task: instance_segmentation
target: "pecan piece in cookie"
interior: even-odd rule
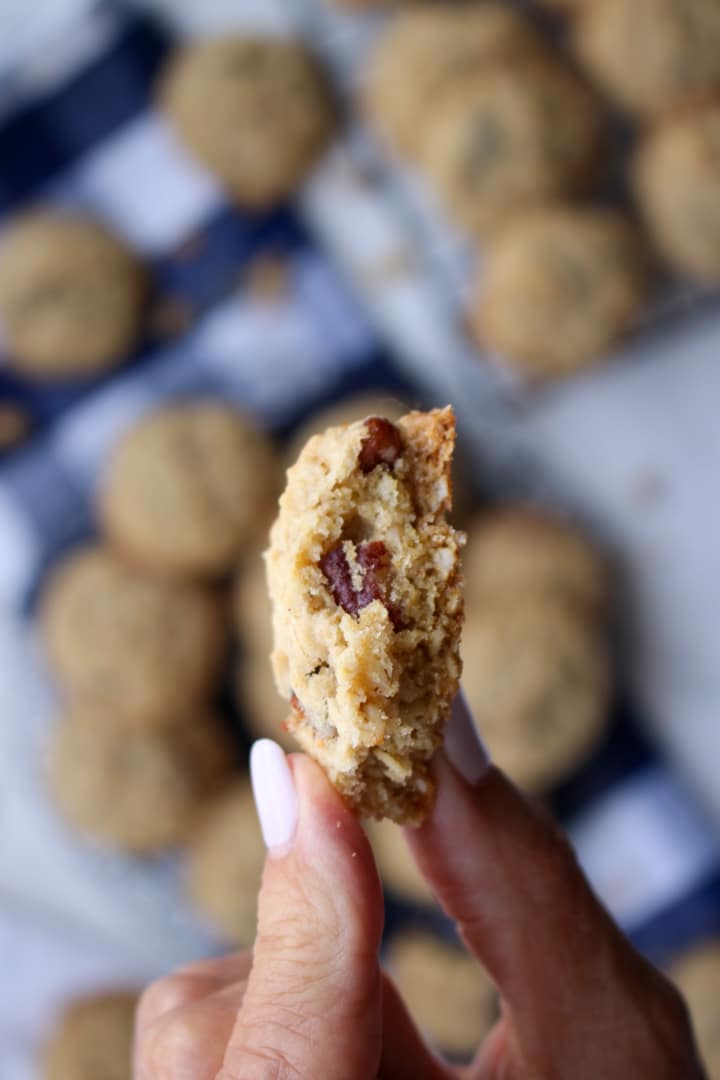
[[[401,435],[397,428],[390,420],[379,417],[370,417],[364,422],[368,433],[363,441],[360,452],[359,460],[362,471],[368,473],[383,464],[392,466],[402,454],[404,449]]]

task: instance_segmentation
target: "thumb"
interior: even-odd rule
[[[299,754],[287,759],[278,744],[263,739],[254,745],[251,755],[251,771],[256,804],[268,850],[259,904],[258,928],[252,968],[243,1005],[230,1038],[219,1080],[253,1080],[270,1076],[321,1077],[325,1080],[362,1080],[377,1073],[380,1052],[382,992],[378,956],[383,920],[382,894],[371,851],[363,830],[313,760]]]

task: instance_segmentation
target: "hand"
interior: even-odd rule
[[[468,1070],[454,1071],[437,1058],[420,1037],[390,979],[380,971],[378,956],[383,920],[382,893],[370,848],[361,827],[311,759],[296,754],[286,761],[279,747],[264,741],[254,748],[253,777],[263,831],[269,847],[259,905],[259,925],[254,951],[196,964],[152,985],[143,996],[137,1019],[136,1080],[447,1080],[457,1076],[472,1080],[702,1080],[686,1010],[673,986],[636,953],[592,894],[568,844],[545,813],[522,796],[501,773],[482,761],[461,702],[457,703],[445,752],[437,760],[438,798],[434,812],[422,828],[405,832],[413,853],[448,915],[455,920],[467,945],[500,989],[502,1016]]]

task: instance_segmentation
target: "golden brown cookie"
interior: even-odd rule
[[[204,802],[221,788],[233,763],[233,750],[219,721],[205,713],[186,714],[173,728],[131,731],[112,714],[105,714],[100,710],[81,707],[61,719],[55,731],[50,756],[50,786],[58,807],[67,821],[90,838],[137,854],[149,854],[184,840]]]
[[[130,992],[115,991],[86,997],[73,1002],[60,1017],[56,1029],[44,1051],[42,1074],[44,1080],[132,1080],[132,1049],[136,1009],[140,991]]]
[[[265,850],[249,784],[246,780],[238,780],[208,811],[192,839],[187,884],[189,896],[200,912],[208,918],[230,943],[248,946],[254,941],[256,927],[257,902],[265,856]]]
[[[216,681],[225,646],[225,625],[216,596],[198,585],[160,581],[127,564],[105,547],[84,548],[61,564],[52,576],[43,599],[41,623],[52,667],[69,697],[91,709],[112,713],[130,726],[161,726],[172,723],[194,705],[208,698]]]
[[[649,291],[650,269],[646,250],[638,231],[618,212],[603,209],[551,208],[518,217],[496,235],[479,279],[468,317],[473,334],[481,345],[498,353],[527,377],[538,378],[568,375],[597,360],[627,333],[641,312]]]
[[[720,940],[708,942],[692,950],[679,959],[671,969],[670,975],[686,999],[702,1058],[707,1070],[708,1080],[720,1080]]]
[[[109,537],[138,563],[160,572],[182,575],[215,576],[231,570],[249,542],[267,530],[278,493],[279,469],[270,441],[230,405],[218,402],[195,402],[167,406],[144,418],[121,440],[108,465],[101,498],[101,515]]]
[[[559,57],[537,53],[524,57],[522,63],[501,62],[458,81],[427,110],[422,135],[421,162],[452,216],[475,237],[484,238],[499,224],[519,211],[577,195],[587,190],[597,178],[603,146],[603,118],[595,96]]]
[[[303,748],[318,760],[342,794],[361,817],[388,817],[405,824],[421,821],[431,807],[434,794],[429,762],[440,741],[460,679],[459,644],[463,613],[459,551],[464,539],[445,520],[451,502],[450,472],[455,439],[454,414],[448,409],[409,414],[395,424],[385,418],[373,417],[312,437],[290,471],[267,557],[274,632],[273,666],[279,689],[292,706],[290,727]]]
[[[720,282],[720,97],[693,108],[681,111],[662,120],[643,140],[636,160],[634,174],[637,200],[657,248],[671,266],[700,280],[712,283]]]
[[[519,504],[499,507],[478,517],[468,531],[468,542],[463,559],[466,587],[466,602],[474,606],[494,601],[509,602],[528,596],[558,599],[577,605],[591,617],[604,616],[610,605],[610,575],[607,560],[595,545],[573,524],[538,508]]]
[[[420,872],[411,854],[400,827],[390,820],[372,821],[367,824],[367,830],[383,885],[397,898],[414,904],[429,905],[434,903],[434,894]]]
[[[328,80],[314,57],[299,43],[272,38],[229,36],[192,43],[173,59],[165,75],[161,95],[169,119],[188,148],[225,183],[231,195],[241,204],[253,208],[264,208],[290,197],[326,148],[336,128],[336,112]]]
[[[370,60],[364,93],[364,105],[372,124],[393,149],[411,156],[416,155],[425,122],[426,112],[437,96],[466,76],[499,59],[519,58],[544,47],[542,40],[529,21],[517,11],[499,3],[488,2],[476,5],[453,4],[412,6],[390,22]]]
[[[521,787],[540,793],[568,776],[593,750],[606,730],[610,685],[608,649],[602,636],[578,609],[539,596],[511,601],[505,600],[469,608],[462,650],[464,665],[463,687],[480,733],[487,744],[493,760]]]
[[[5,233],[0,251],[0,313],[9,365],[27,375],[51,379],[75,376],[91,376],[114,367],[127,358],[136,340],[146,290],[145,277],[136,259],[119,240],[97,222],[75,215],[39,210],[18,218]]]
[[[604,0],[583,4],[576,26],[575,43],[579,56],[602,88],[619,105],[635,114],[655,114],[687,98],[720,86],[720,6],[716,0]]]
[[[413,1018],[423,1033],[438,1047],[453,1055],[465,1056],[475,1052],[493,1024],[497,1012],[495,988],[478,963],[460,948],[449,945],[426,933],[414,932],[392,938],[388,951],[386,965]]]
[[[290,464],[294,464],[308,440],[314,435],[322,432],[331,427],[340,426],[372,416],[383,416],[394,421],[409,410],[408,405],[389,393],[376,392],[360,393],[344,398],[314,412],[294,431],[287,448],[286,459]]]

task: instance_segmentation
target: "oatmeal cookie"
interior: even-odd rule
[[[709,283],[720,283],[720,96],[697,107],[681,111],[660,122],[645,138],[636,159],[634,173],[637,200],[655,244],[668,263],[679,271]]]
[[[431,808],[434,794],[429,761],[438,746],[460,678],[459,641],[463,617],[460,549],[464,538],[445,521],[451,502],[450,470],[455,438],[454,414],[449,409],[410,413],[396,423],[376,416],[312,437],[289,474],[267,557],[275,642],[272,660],[279,690],[292,703],[291,729],[303,748],[320,762],[336,786],[361,817],[391,818],[404,824],[420,822]]]
[[[336,112],[329,83],[317,61],[299,43],[272,38],[229,36],[190,44],[173,59],[163,81],[161,97],[169,119],[192,153],[225,183],[231,196],[244,206],[261,209],[286,199],[293,193],[328,145],[336,126]]]
[[[101,516],[110,539],[140,564],[154,570],[184,576],[217,576],[231,570],[247,545],[269,526],[279,487],[279,471],[275,453],[268,439],[230,405],[207,401],[166,406],[144,418],[121,440],[108,465],[101,498]]]
[[[364,419],[369,416],[382,416],[394,421],[398,420],[403,414],[409,411],[407,404],[388,393],[384,394],[379,390],[374,392],[360,393],[344,398],[314,412],[294,431],[287,450],[287,460],[291,465],[295,462],[305,445],[312,436],[320,433],[331,427],[342,426],[352,422]]]
[[[86,997],[75,1001],[62,1014],[44,1052],[42,1075],[45,1080],[132,1080],[132,1049],[136,1008],[140,994],[140,990],[132,992],[116,991]]]
[[[618,212],[603,209],[549,208],[518,217],[499,232],[490,248],[469,314],[470,327],[479,343],[496,351],[525,375],[536,378],[569,375],[598,359],[630,330],[649,294],[650,268],[647,252],[637,229]]]
[[[709,1080],[720,1080],[720,939],[697,947],[680,958],[670,970],[670,975],[687,1001],[701,1056],[707,1070]]]
[[[522,787],[535,792],[543,792],[572,772],[593,750],[606,730],[610,685],[609,658],[606,644],[601,634],[577,609],[542,597],[529,597],[511,602],[504,600],[468,608],[466,631],[463,639],[464,691],[482,737],[488,745],[492,759]]]
[[[126,564],[111,551],[99,545],[81,550],[62,563],[52,576],[42,602],[41,623],[51,664],[69,698],[88,707],[114,713],[128,726],[149,727],[170,725],[193,705],[207,699],[215,683],[224,652],[225,632],[222,614],[214,595],[200,586],[160,581]]]
[[[146,291],[145,276],[136,259],[119,240],[98,223],[80,216],[38,209],[17,219],[5,233],[0,251],[0,313],[9,365],[30,376],[51,379],[96,375],[114,367],[127,358],[137,337]]]

